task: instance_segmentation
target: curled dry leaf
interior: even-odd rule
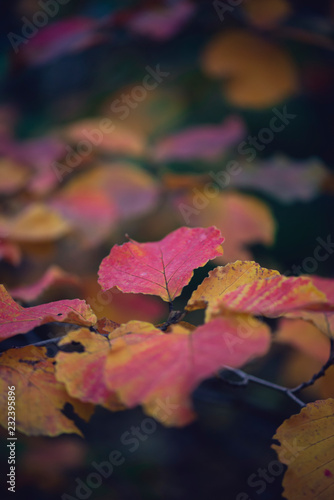
[[[160,296],[164,300],[170,302],[182,292],[183,287],[188,284],[193,274],[193,270],[206,264],[210,260],[223,253],[221,245],[224,240],[219,231],[214,226],[204,229],[183,227],[171,233],[158,242],[148,243],[138,243],[132,240],[120,246],[115,244],[108,256],[102,261],[99,271],[99,283],[104,291],[115,286],[123,292],[151,294]]]
[[[15,416],[16,428],[23,433],[34,436],[41,435],[56,436],[63,433],[75,433],[81,435],[81,433],[72,420],[66,417],[62,412],[66,404],[70,404],[79,417],[88,421],[93,412],[94,407],[75,399],[68,395],[63,384],[56,380],[54,362],[53,358],[47,358],[45,347],[28,346],[18,349],[11,349],[1,354],[0,359],[0,389],[1,409],[7,408],[8,387],[15,386]],[[0,415],[0,422],[6,429],[9,424],[7,420],[7,411],[2,411]]]
[[[278,428],[274,438],[281,444],[272,446],[277,453],[280,461],[288,467],[283,479],[284,497],[290,500],[332,500],[334,493],[334,399],[327,399],[308,404],[300,413],[289,418]]]
[[[72,323],[86,326],[90,326],[96,323],[97,319],[91,308],[87,305],[85,301],[77,299],[71,300],[63,300],[40,305],[28,308],[24,308],[15,302],[6,290],[4,286],[0,285],[0,302],[1,306],[0,323],[0,340],[8,338],[20,333],[26,333],[38,326],[52,322],[59,322]]]

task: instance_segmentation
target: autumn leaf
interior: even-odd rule
[[[151,294],[160,296],[163,300],[171,302],[176,297],[181,294],[183,287],[189,283],[195,268],[202,266],[210,259],[222,254],[221,245],[224,239],[216,228],[212,227],[204,229],[200,228],[189,228],[183,227],[171,233],[158,242],[148,243],[138,243],[132,240],[120,246],[115,244],[108,256],[102,261],[99,271],[99,282],[103,290],[107,290],[115,286],[124,292]]]
[[[1,408],[0,417],[1,425],[7,428],[8,387],[15,386],[15,414],[16,428],[23,433],[34,436],[39,435],[55,436],[64,433],[71,433],[82,434],[73,422],[62,413],[66,404],[71,404],[75,412],[84,420],[88,421],[93,411],[93,407],[71,397],[67,393],[64,385],[56,380],[54,362],[53,358],[46,357],[46,351],[45,347],[28,346],[18,349],[11,349],[0,355],[0,386],[1,390],[0,403]]]
[[[214,160],[226,154],[227,150],[238,143],[244,136],[246,132],[245,126],[241,119],[235,116],[231,116],[225,120],[222,124],[212,125],[200,125],[189,128],[162,139],[155,145],[153,153],[154,158],[158,161],[188,161],[200,159],[210,161]]]
[[[90,307],[82,300],[77,299],[71,300],[63,300],[40,305],[28,308],[24,308],[15,302],[6,290],[4,286],[0,284],[0,302],[1,306],[0,325],[0,339],[8,338],[20,333],[26,333],[38,326],[52,322],[61,322],[78,324],[79,325],[90,326],[96,323],[97,319]]]
[[[92,279],[88,278],[85,280],[83,297],[91,307],[99,320],[104,317],[109,318],[118,323],[122,324],[135,319],[142,321],[156,322],[161,320],[166,314],[166,305],[157,297],[150,296],[139,294],[123,293],[116,287],[103,292],[97,282],[96,275]]]
[[[229,293],[241,286],[252,282],[256,280],[265,279],[279,274],[278,271],[263,268],[257,263],[250,261],[238,261],[224,266],[220,266],[209,272],[209,276],[203,280],[203,281],[193,293],[186,306],[186,310],[190,311],[205,308],[209,304],[216,301],[218,297],[222,298],[224,294]]]
[[[79,236],[85,243],[92,244],[101,242],[115,227],[118,216],[117,209],[114,202],[103,192],[88,187],[84,187],[77,189],[72,189],[71,185],[67,185],[64,189],[51,199],[49,203],[51,208],[71,223],[71,226],[75,228]],[[95,223],[98,219],[99,223]]]
[[[14,266],[16,266],[20,263],[21,259],[21,252],[19,246],[6,240],[0,239],[0,260],[3,260],[10,263]]]
[[[69,285],[79,286],[79,278],[76,276],[66,272],[58,266],[55,265],[50,267],[38,281],[32,284],[24,285],[19,287],[13,288],[9,290],[10,294],[14,299],[18,299],[27,302],[33,302],[43,294],[47,290],[51,287]]]
[[[69,224],[58,214],[43,204],[36,203],[29,206],[17,215],[10,217],[4,216],[0,217],[0,236],[15,242],[23,243],[27,242],[32,243],[45,242],[57,240],[67,234],[70,230]]]
[[[75,345],[81,348],[76,352],[72,352],[60,351],[56,357],[56,379],[64,383],[69,394],[83,401],[101,405],[111,410],[119,410],[124,408],[115,391],[112,391],[106,387],[104,376],[106,360],[109,351],[112,347],[110,341],[117,338],[130,335],[134,331],[138,333],[146,332],[162,334],[162,332],[149,323],[137,321],[129,321],[131,322],[113,329],[106,338],[87,329],[83,328],[69,332],[58,344],[61,349],[68,345]]]
[[[280,445],[272,445],[278,455],[280,461],[288,467],[283,479],[284,495],[288,500],[332,500],[334,492],[334,399],[327,399],[308,404],[300,413],[289,418],[278,428],[274,438],[279,441]]]
[[[271,2],[267,2],[266,0],[248,0],[242,6],[250,23],[259,28],[264,29],[271,29],[275,27],[291,15],[293,11],[290,3],[286,0],[271,0]]]
[[[225,294],[214,302],[210,304],[207,310],[207,319],[209,319],[223,313],[226,309],[256,315],[271,317],[278,317],[282,315],[293,317],[303,317],[303,313],[312,312],[317,307],[327,310],[328,306],[326,295],[316,288],[309,277],[287,277],[279,275],[266,279],[256,280],[241,286],[235,290]]]
[[[305,320],[313,322],[322,332],[329,336],[334,336],[334,312],[332,306],[327,309],[327,311],[325,307],[322,311],[320,307],[319,312],[313,311],[304,311],[301,315],[299,312],[293,313],[293,312],[288,316],[293,317],[301,318]],[[328,304],[333,305],[334,303],[334,280],[317,276],[312,276],[311,278],[314,285],[319,290],[325,294]]]
[[[247,161],[240,164],[241,171],[237,176],[231,176],[230,183],[231,187],[250,189],[263,192],[278,200],[283,203],[288,204],[298,201],[306,202],[315,198],[321,190],[324,182],[328,175],[328,171],[319,160],[312,159],[298,162],[289,160],[281,156],[276,156],[266,161],[262,161],[256,164],[247,164]]]
[[[57,21],[39,30],[31,41],[33,43],[22,46],[22,54],[23,60],[32,65],[39,65],[47,63],[67,54],[75,53],[100,43],[104,39],[97,31],[100,25],[101,21],[92,18],[81,16],[74,16],[76,17],[65,18]]]
[[[282,318],[279,323],[278,329],[275,333],[275,341],[282,344],[286,344],[294,347],[300,351],[310,356],[324,364],[328,360],[330,351],[330,343],[328,338],[315,326],[310,322],[299,319],[294,319],[296,320]]]
[[[122,154],[129,156],[142,156],[144,152],[146,144],[143,138],[140,134],[130,130],[122,125],[115,126],[111,120],[101,116],[94,118],[82,120],[72,123],[60,132],[66,139],[77,144],[81,141],[85,141],[89,140],[94,147],[108,153],[113,155]]]
[[[98,165],[90,171],[81,173],[66,184],[64,188],[50,200],[50,206],[72,222],[71,223],[83,235],[84,239],[91,243],[97,243],[106,238],[115,227],[118,221],[130,217],[143,215],[152,209],[157,203],[159,191],[157,184],[153,178],[143,170],[130,163],[121,162],[117,163]],[[98,219],[99,224],[95,224]]]
[[[241,315],[215,319],[207,324],[191,330],[179,325],[174,326],[168,335],[158,330],[136,333],[135,327],[132,333],[112,340],[105,367],[105,382],[111,391],[116,392],[120,399],[126,406],[131,407],[142,404],[146,413],[169,426],[181,426],[190,423],[195,417],[191,402],[190,395],[200,382],[214,373],[225,365],[236,367],[241,366],[252,358],[266,353],[270,343],[270,336],[268,327],[254,318]]]
[[[126,25],[128,29],[137,34],[151,38],[155,40],[162,41],[167,40],[180,31],[183,26],[193,14],[196,8],[194,4],[188,0],[179,0],[178,3],[171,5],[166,4],[165,6],[158,5],[157,8],[152,8],[144,9],[132,15]]]
[[[288,53],[278,46],[262,37],[248,31],[240,30],[226,30],[213,38],[204,50],[202,57],[202,66],[205,73],[212,77],[225,79],[225,84],[222,92],[229,102],[235,105],[248,108],[261,109],[278,103],[295,94],[299,86],[296,68]]]
[[[104,368],[107,355],[110,347],[108,339],[85,328],[69,332],[58,344],[60,348],[66,345],[76,344],[82,348],[82,352],[59,352],[56,357],[56,377],[58,381],[64,383],[69,394],[85,402],[102,405],[111,410],[117,410],[123,408],[115,393],[107,389],[104,382]]]
[[[10,158],[2,158],[0,161],[0,195],[13,195],[24,187],[28,181],[31,174],[27,168],[20,164],[11,160]]]
[[[225,239],[224,246],[224,255],[218,258],[219,263],[223,263],[232,262],[238,259],[245,260],[250,260],[253,256],[246,246],[257,244],[262,244],[268,246],[272,245],[275,238],[276,224],[273,216],[268,206],[263,202],[255,197],[234,192],[219,193],[213,198],[209,199],[203,191],[198,190],[195,194],[191,193],[185,195],[177,199],[175,203],[180,214],[186,222],[194,226],[198,226],[205,227],[213,225],[220,229],[224,235]],[[200,206],[200,210],[195,207]]]

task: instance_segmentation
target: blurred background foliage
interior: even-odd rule
[[[16,0],[2,4],[0,72],[0,266],[3,283],[11,290],[38,281],[51,266],[57,265],[80,280],[47,289],[27,305],[65,298],[86,298],[99,316],[122,322],[133,318],[161,322],[166,314],[165,306],[152,298],[111,294],[109,299],[99,293],[96,276],[100,261],[115,243],[124,243],[126,234],[139,241],[158,240],[181,225],[218,226],[225,237],[225,256],[217,264],[246,258],[288,274],[313,273],[333,278],[333,249],[319,262],[314,253],[319,242],[334,239],[333,198],[333,165],[334,3],[296,0],[192,1],[138,1],[76,0],[52,2],[54,15],[46,14],[46,0]],[[298,409],[281,395],[255,387],[232,389],[217,380],[208,380],[194,392],[194,404],[200,418],[185,429],[166,429],[161,426],[132,453],[120,443],[120,435],[145,419],[140,409],[112,414],[100,408],[84,429],[85,437],[31,438],[20,436],[18,446],[17,498],[56,499],[65,493],[75,496],[76,476],[84,480],[92,470],[91,461],[105,461],[112,449],[120,449],[127,459],[90,497],[98,499],[236,499],[242,491],[252,500],[260,497],[247,478],[277,459],[270,449],[271,436],[282,420]],[[277,344],[267,358],[248,368],[269,379],[293,385],[305,380],[322,364],[307,351]],[[306,393],[309,400],[334,394],[331,374]],[[43,326],[24,337],[15,337],[15,345],[37,341],[59,332]],[[208,265],[197,273],[176,304],[182,308],[190,294],[212,266]],[[271,118],[285,110],[294,117],[278,132],[270,132]],[[261,500],[281,498],[281,475],[260,494]],[[144,81],[154,84],[153,72],[162,72],[154,89],[145,88]],[[225,177],[232,162],[239,166],[238,174]],[[5,470],[6,448],[1,446],[0,459]],[[229,179],[223,186],[213,182],[214,177]],[[200,315],[194,313],[189,320],[200,322]],[[102,122],[113,129],[101,133]],[[257,138],[259,146],[250,146],[251,137]],[[184,206],[190,215],[184,218]]]

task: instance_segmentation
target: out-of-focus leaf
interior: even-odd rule
[[[83,50],[97,44],[106,39],[106,37],[96,32],[104,21],[86,17],[80,16],[59,20],[38,31],[35,36],[30,39],[29,43],[20,45],[20,51],[24,60],[31,65],[39,65],[48,63],[62,56]]]
[[[166,6],[154,8],[144,9],[133,15],[127,25],[128,28],[134,33],[151,38],[158,41],[163,41],[168,39],[177,34],[193,14],[196,8],[195,5],[188,0],[180,0],[175,4],[170,4],[169,6],[167,1]]]
[[[104,117],[95,117],[97,118],[87,119],[77,122],[71,124],[61,131],[62,136],[76,144],[80,147],[81,141],[88,142],[90,149],[100,149],[105,152],[115,155],[119,154],[123,154],[127,156],[139,156],[143,155],[146,145],[143,136],[120,124],[116,124]]]
[[[280,320],[279,327],[275,335],[275,341],[293,346],[302,352],[324,363],[328,360],[330,348],[329,340],[318,328],[308,321],[300,320],[294,320],[283,318],[285,319]]]
[[[311,200],[317,196],[328,174],[327,169],[318,161],[313,159],[305,162],[290,162],[286,158],[278,157],[274,158],[267,162],[262,162],[256,165],[250,165],[242,164],[243,171],[238,175],[231,178],[230,185],[234,187],[252,189],[266,193],[284,203],[290,203],[298,201],[307,201]]]
[[[21,243],[25,242],[32,243],[44,242],[57,240],[67,234],[71,230],[68,222],[53,210],[42,204],[36,203],[30,205],[15,216],[4,216],[0,217],[0,233],[1,237],[12,241]]]
[[[286,0],[272,0],[269,2],[265,0],[246,0],[242,6],[247,18],[251,24],[263,29],[270,29],[276,26],[280,23],[288,18],[292,13],[292,4]]]
[[[244,136],[246,132],[245,126],[241,119],[235,115],[226,119],[222,124],[214,125],[201,125],[192,127],[161,139],[155,146],[153,153],[155,160],[160,161],[187,161],[200,159],[205,160],[214,160],[225,154],[227,150],[238,143]]]
[[[33,302],[38,298],[48,289],[54,286],[60,286],[69,285],[78,286],[80,281],[78,277],[65,271],[56,265],[50,267],[40,279],[35,283],[10,289],[10,294],[14,299],[18,299],[27,302]]]
[[[12,195],[23,188],[26,184],[31,174],[27,168],[22,165],[11,160],[7,158],[2,158],[0,161],[0,195]]]
[[[233,104],[238,106],[257,109],[275,105],[281,102],[297,92],[299,86],[296,68],[288,53],[278,46],[259,36],[248,31],[240,30],[227,30],[215,36],[204,50],[202,58],[202,66],[205,73],[212,77],[225,79],[223,90],[224,97]]]
[[[225,239],[223,257],[219,258],[219,262],[225,263],[237,260],[249,260],[253,257],[246,246],[260,243],[268,246],[274,243],[275,229],[275,222],[269,207],[263,202],[252,196],[231,192],[223,193],[219,193],[215,196],[210,198],[206,195],[204,190],[199,190],[194,194],[190,194],[179,197],[175,203],[181,216],[183,216],[186,223],[190,223],[193,226],[202,226],[204,227],[213,225],[219,228],[224,235]]]

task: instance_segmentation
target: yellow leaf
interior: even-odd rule
[[[1,425],[7,428],[7,405],[8,387],[15,386],[15,418],[17,430],[29,435],[43,435],[54,436],[64,433],[76,433],[81,435],[74,422],[65,416],[62,411],[67,403],[71,404],[75,412],[87,422],[93,412],[94,407],[75,399],[68,395],[63,384],[56,380],[55,375],[54,359],[46,357],[46,351],[45,347],[27,346],[19,349],[11,349],[1,354],[0,373],[0,403],[1,407],[0,418]]]
[[[308,404],[298,415],[294,415],[283,423],[278,429],[274,439],[278,440],[281,444],[272,446],[276,451],[281,462],[288,466],[283,480],[284,496],[289,500],[333,500],[334,496],[334,399],[327,399]]]
[[[215,301],[218,297],[222,297],[224,294],[232,291],[243,285],[250,283],[256,280],[268,278],[279,274],[278,271],[263,268],[258,264],[252,261],[239,261],[222,266],[216,268],[210,272],[208,277],[203,281],[193,293],[186,307],[188,311],[205,308],[210,302]]]

